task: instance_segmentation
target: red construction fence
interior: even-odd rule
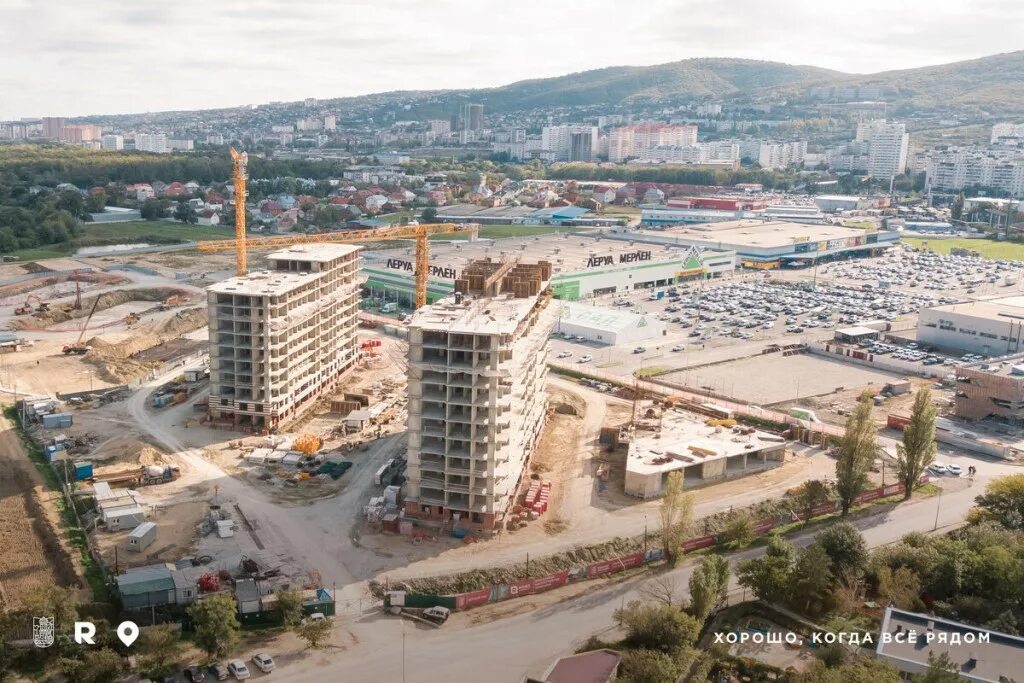
[[[546,575],[509,584],[501,584],[454,596],[456,611],[486,604],[543,592],[575,582],[597,578],[640,566],[662,559],[663,553],[662,548],[652,548],[644,552],[640,552],[609,560],[603,560]],[[856,500],[858,504],[904,493],[903,484],[892,484],[860,493]],[[794,513],[796,520],[788,518],[766,518],[755,522],[754,528],[757,535],[764,535],[777,526],[804,519],[805,515]],[[684,541],[682,545],[684,553],[713,546],[719,542],[716,534],[709,534]],[[810,518],[838,512],[839,502],[834,501],[817,506],[811,510]],[[924,476],[920,483],[927,483],[928,477]]]

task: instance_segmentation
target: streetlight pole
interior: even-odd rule
[[[941,500],[943,490],[940,486],[937,500],[935,520],[933,527],[933,531],[937,530]]]

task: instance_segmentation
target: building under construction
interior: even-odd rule
[[[357,358],[357,332],[359,247],[345,244],[296,245],[267,255],[267,270],[225,280],[208,288],[210,348],[210,412],[213,424],[249,431],[262,431],[282,426],[338,381]]]
[[[489,531],[500,527],[513,506],[524,473],[545,422],[547,403],[545,390],[547,342],[557,315],[550,293],[551,264],[544,261],[532,264],[478,260],[469,264],[455,283],[455,294],[415,312],[409,328],[408,449],[406,515],[457,529]]]

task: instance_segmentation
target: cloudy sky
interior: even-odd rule
[[[662,63],[693,57],[739,57],[808,64],[859,73],[936,64],[1024,49],[1024,0],[731,0],[641,0],[631,3],[618,0],[513,0],[93,0],[0,0],[0,119],[49,115],[79,115],[203,108],[306,98],[349,96],[389,90],[483,87],[613,65]]]

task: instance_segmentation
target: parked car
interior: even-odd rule
[[[574,355],[569,351],[560,351],[555,357],[559,359],[572,357],[570,356]]]
[[[935,474],[941,475],[947,473],[948,469],[946,465],[936,462],[929,466],[929,470]]]
[[[186,681],[190,683],[202,683],[205,679],[205,674],[199,666],[189,666],[183,670],[183,674]]]
[[[219,663],[213,663],[207,667],[207,673],[214,679],[218,681],[226,681],[231,675],[231,674],[227,666]]]
[[[251,674],[246,665],[242,660],[232,660],[228,665],[228,669],[236,680],[244,680],[250,678]]]
[[[647,351],[646,347],[641,346],[637,346],[639,347],[634,348],[633,353],[636,354],[641,354],[646,352]]]
[[[946,469],[948,473],[954,476],[960,476],[962,472],[962,468],[958,465],[952,464],[947,464]]]
[[[271,673],[274,669],[274,662],[271,656],[268,653],[262,652],[254,655],[251,660],[262,673]],[[322,613],[315,613],[320,615],[321,621],[325,618]],[[311,619],[317,615],[311,615]]]
[[[685,350],[685,346],[680,344],[679,345],[675,345],[671,347],[671,351],[676,352],[684,351]]]
[[[592,361],[593,359],[592,355],[588,354],[584,354],[584,355],[580,357],[577,361],[577,363],[588,363]]]

